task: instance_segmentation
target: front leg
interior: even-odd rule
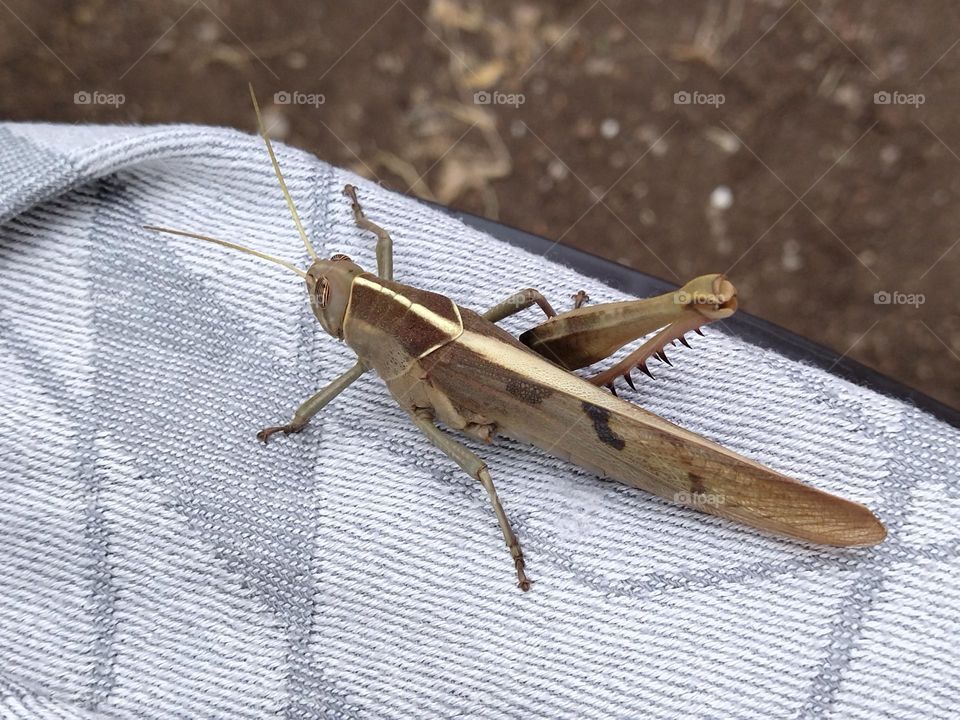
[[[269,427],[262,430],[257,434],[257,439],[266,443],[273,434],[280,432],[287,434],[300,432],[317,413],[364,373],[367,369],[359,360],[353,367],[334,380],[326,387],[308,399],[299,407],[291,421],[285,425]]]
[[[489,495],[503,535],[514,561],[519,587],[524,591],[529,591],[531,583],[525,573],[525,562],[519,542],[514,533],[500,501],[485,462],[465,446],[442,431],[435,425],[432,412],[428,410],[417,410],[410,413],[412,420],[424,433],[431,442],[459,465],[462,469],[481,483]]]
[[[376,249],[378,276],[384,279],[393,280],[392,240],[388,232],[378,225],[367,219],[357,198],[357,190],[355,186],[348,184],[344,188],[343,193],[350,199],[356,225],[361,228],[374,233],[378,239]]]

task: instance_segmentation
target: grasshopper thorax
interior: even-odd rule
[[[335,254],[328,260],[315,260],[306,273],[306,282],[313,312],[326,332],[339,339],[343,339],[343,329],[348,309],[352,286],[355,277],[363,273],[363,269],[345,255]]]

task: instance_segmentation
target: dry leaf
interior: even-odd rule
[[[465,84],[471,89],[491,88],[502,76],[506,68],[504,62],[498,59],[496,59],[485,63],[467,73],[464,79]]]

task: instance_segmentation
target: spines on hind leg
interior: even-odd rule
[[[524,344],[561,367],[572,370],[588,366],[607,358],[625,345],[650,333],[678,322],[687,328],[685,332],[729,316],[737,309],[736,289],[723,275],[715,274],[696,278],[677,290],[652,298],[578,307],[548,320],[522,334],[520,339]]]

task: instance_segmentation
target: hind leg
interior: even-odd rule
[[[539,354],[569,370],[580,369],[601,361],[628,344],[656,331],[662,331],[653,342],[645,343],[638,352],[609,372],[597,376],[593,381],[608,386],[614,377],[623,375],[632,386],[628,372],[633,366],[648,373],[645,362],[650,357],[657,357],[667,363],[664,346],[678,340],[686,345],[683,333],[697,331],[706,324],[729,317],[737,308],[736,289],[723,275],[713,274],[695,278],[679,289],[652,298],[595,305],[584,307],[585,293],[574,295],[575,309],[545,321],[520,335],[520,341]]]

